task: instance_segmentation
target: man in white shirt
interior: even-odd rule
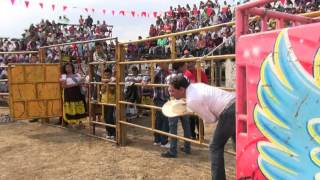
[[[218,123],[214,132],[214,135],[211,142],[209,147],[210,151],[211,161],[211,171],[213,180],[225,180],[226,178],[225,174],[224,159],[224,147],[228,140],[231,136],[235,144],[235,93],[225,91],[218,88],[201,83],[196,83],[190,84],[188,80],[182,75],[176,75],[170,79],[168,88],[170,96],[174,97],[177,99],[185,99],[187,108],[194,112],[198,115],[206,122],[216,122]]]

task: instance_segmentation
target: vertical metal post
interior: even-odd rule
[[[123,92],[120,83],[121,82],[124,80],[124,71],[123,65],[119,64],[124,60],[124,46],[120,44],[117,41],[116,48],[116,126],[117,138],[116,136],[117,142],[117,144],[121,145],[125,145],[126,144],[127,134],[126,127],[123,125],[121,125],[120,121],[126,121],[124,107],[125,106],[119,103],[122,100],[123,96]]]

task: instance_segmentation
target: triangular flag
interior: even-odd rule
[[[157,16],[157,12],[153,12],[153,15],[156,19]]]
[[[40,2],[39,5],[41,8],[42,10],[43,8],[43,3]]]
[[[14,5],[15,1],[16,0],[11,0],[12,5]]]
[[[125,16],[125,14],[124,10],[122,10],[118,13],[121,14],[124,16]]]
[[[284,5],[286,0],[280,0],[281,4]]]
[[[145,16],[147,15],[145,11],[144,10],[141,14],[141,16],[147,17]]]
[[[95,9],[93,7],[92,10],[93,14],[95,11]]]
[[[26,8],[28,8],[29,4],[29,1],[24,1],[25,3]]]
[[[63,10],[64,12],[67,8],[67,6],[63,6]]]
[[[104,9],[102,11],[104,15],[106,12],[106,10]]]
[[[112,15],[114,16],[115,15],[115,11],[113,9],[112,11]]]
[[[52,9],[54,12],[55,8],[55,5],[53,3],[52,5]]]
[[[88,8],[85,8],[85,11],[88,12]]]
[[[135,11],[131,11],[132,16],[135,17]]]

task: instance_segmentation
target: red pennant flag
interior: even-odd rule
[[[26,8],[28,8],[29,4],[29,1],[24,1],[25,3]]]
[[[85,8],[85,11],[88,12],[88,8]]]
[[[104,8],[102,12],[103,12],[104,15],[106,12],[106,10]]]
[[[12,5],[14,5],[15,1],[16,0],[11,0]]]
[[[132,17],[135,17],[135,11],[131,11]]]
[[[92,10],[93,14],[95,11],[95,9],[93,7]]]
[[[121,14],[124,16],[125,16],[125,14],[124,10],[122,10],[118,13]]]
[[[52,5],[52,9],[54,12],[55,8],[55,5],[53,3]]]
[[[153,15],[156,19],[157,16],[157,12],[153,12]]]
[[[144,11],[141,13],[141,17],[142,16],[146,17],[147,13]]]
[[[280,0],[280,1],[282,4],[283,5],[284,5],[286,0]]]
[[[115,11],[113,9],[112,11],[112,15],[114,16],[115,15]]]
[[[43,3],[40,2],[39,5],[41,8],[42,10],[43,8]]]
[[[63,6],[63,10],[64,12],[67,8],[67,6]]]

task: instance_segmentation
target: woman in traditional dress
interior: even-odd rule
[[[81,86],[80,86],[84,81],[84,79],[77,73],[75,73],[75,69],[72,63],[68,63],[63,66],[62,73],[60,81],[61,81],[61,85],[63,88],[63,118],[66,123],[74,125],[78,122],[81,123],[81,120],[87,116],[87,112],[85,98],[81,90]]]

